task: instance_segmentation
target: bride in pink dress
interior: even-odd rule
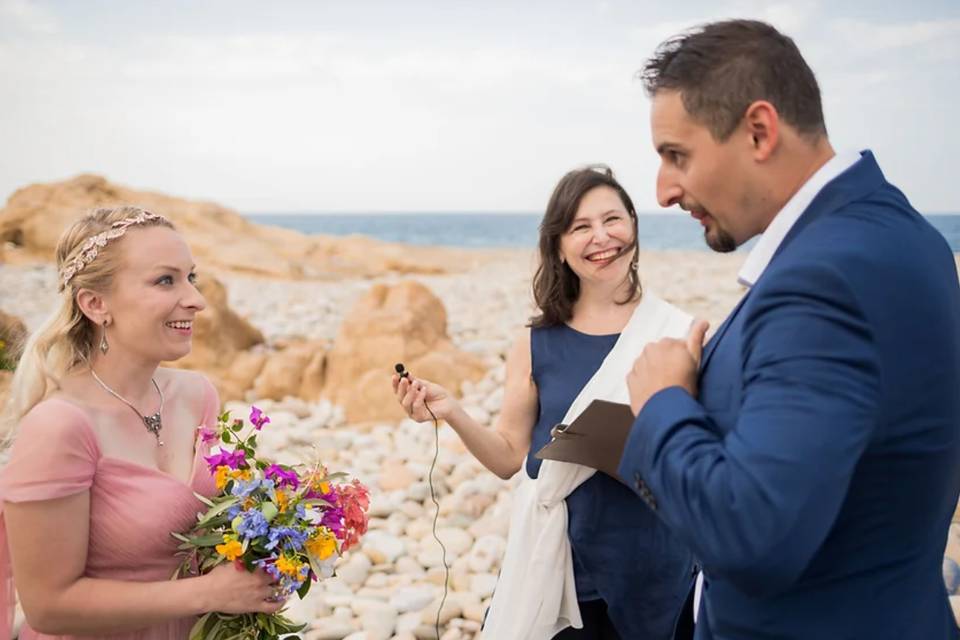
[[[197,616],[206,612],[275,612],[284,603],[272,601],[271,579],[265,572],[250,573],[225,563],[202,577],[170,581],[178,563],[171,532],[189,530],[204,505],[192,494],[212,495],[216,489],[201,457],[208,452],[199,428],[215,425],[219,402],[215,388],[200,374],[158,367],[161,361],[174,361],[190,352],[193,319],[206,305],[195,285],[194,263],[186,243],[165,218],[130,206],[97,210],[68,228],[56,251],[62,306],[26,343],[0,423],[12,443],[8,463],[0,472],[0,640],[10,639],[15,588],[27,620],[19,633],[20,640],[91,637],[131,640],[185,639]]]

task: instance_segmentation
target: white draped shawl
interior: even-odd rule
[[[582,629],[582,621],[576,597],[571,548],[567,533],[568,516],[565,497],[595,473],[594,469],[570,463],[544,460],[535,481],[525,473],[526,460],[521,468],[522,478],[514,492],[507,546],[499,579],[481,636],[486,640],[548,640],[568,626]],[[645,293],[618,339],[598,370],[582,389],[567,411],[562,423],[570,424],[595,398],[629,404],[626,377],[645,345],[665,337],[684,338],[692,322],[691,316],[649,293]]]

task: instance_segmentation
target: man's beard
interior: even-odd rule
[[[704,236],[706,243],[712,250],[722,253],[728,253],[736,250],[737,244],[734,238],[717,224],[714,224],[714,228],[705,230]]]

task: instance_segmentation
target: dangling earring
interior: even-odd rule
[[[99,345],[99,349],[104,356],[109,351],[109,345],[106,338],[106,329],[109,324],[109,320],[104,320],[103,327],[103,331],[101,336],[101,340]]]

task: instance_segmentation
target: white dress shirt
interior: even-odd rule
[[[835,155],[811,176],[776,215],[748,255],[738,274],[738,283],[751,288],[761,276],[788,233],[819,192],[832,180],[848,169],[860,159],[860,153],[856,151],[845,151]]]

